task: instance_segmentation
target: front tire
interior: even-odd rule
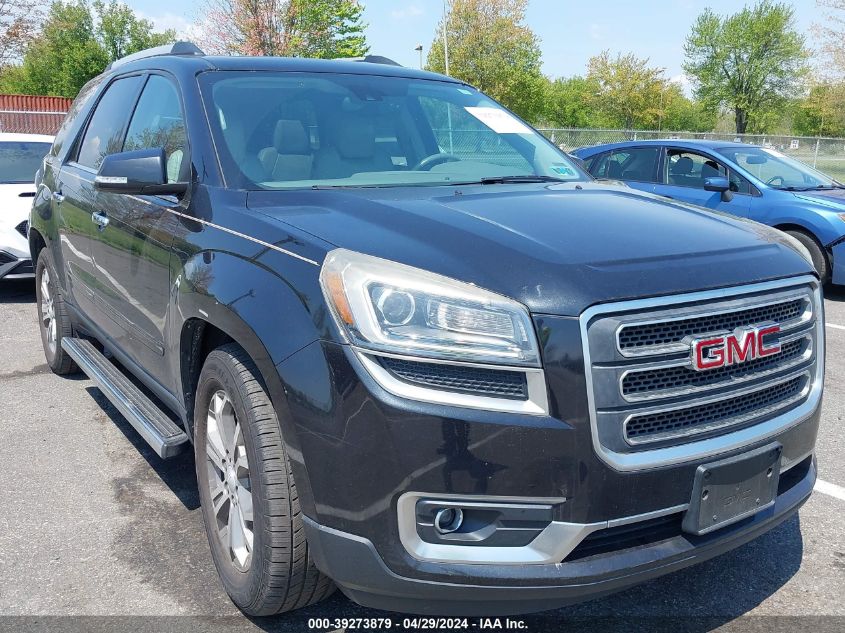
[[[206,360],[200,375],[195,406],[195,460],[203,515],[213,559],[225,589],[235,604],[248,615],[263,616],[289,611],[318,602],[333,592],[334,584],[316,568],[308,550],[296,488],[275,412],[253,362],[239,346],[230,344],[213,351]]]
[[[793,231],[784,231],[789,235],[799,241],[802,245],[806,247],[810,254],[813,262],[814,267],[823,285],[830,281],[831,275],[830,265],[826,254],[823,249],[815,239],[810,235],[801,231]]]
[[[36,298],[41,338],[47,364],[56,375],[65,375],[78,372],[77,366],[61,345],[62,338],[72,337],[72,325],[58,283],[58,279],[49,249],[43,248],[38,255],[36,267]]]

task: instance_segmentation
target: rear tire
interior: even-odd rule
[[[36,298],[41,338],[47,363],[52,371],[60,376],[79,372],[77,366],[61,345],[62,338],[73,336],[72,327],[59,285],[51,254],[48,248],[43,248],[38,255],[36,267]]]
[[[265,616],[293,610],[313,604],[329,596],[335,590],[332,581],[318,570],[312,560],[305,537],[297,492],[276,414],[253,362],[239,346],[230,343],[212,352],[206,360],[199,378],[194,416],[196,469],[203,515],[213,559],[225,589],[235,604],[248,615]]]
[[[814,267],[821,280],[822,284],[826,284],[830,281],[831,273],[830,266],[827,255],[814,237],[802,231],[789,230],[785,232],[805,246],[810,253]]]

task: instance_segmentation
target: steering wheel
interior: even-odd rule
[[[785,179],[781,176],[774,176],[768,180],[766,184],[774,186],[783,186],[785,183]],[[780,181],[780,183],[776,185],[774,181]]]
[[[449,162],[457,162],[462,160],[453,154],[445,153],[435,153],[424,158],[417,163],[412,169],[412,171],[428,171],[435,166],[441,164]]]

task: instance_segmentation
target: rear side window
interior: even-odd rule
[[[645,147],[643,148],[625,148],[601,155],[593,161],[590,171],[595,177],[600,178],[641,182],[656,182],[658,153],[658,147]]]
[[[116,80],[109,86],[97,105],[83,138],[76,161],[83,166],[97,170],[106,155],[121,151],[123,132],[142,77],[134,76]]]
[[[55,136],[52,151],[51,153],[55,156],[59,154],[70,131],[74,126],[79,115],[83,110],[102,81],[102,76],[93,79],[84,85],[75,99],[72,104]]]
[[[151,75],[143,91],[131,120],[123,147],[124,151],[143,149],[161,148],[165,150],[168,182],[179,182],[186,152],[187,141],[184,118],[177,89],[171,81],[159,75]]]

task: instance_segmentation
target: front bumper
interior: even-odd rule
[[[430,615],[489,616],[519,614],[556,608],[611,593],[706,560],[740,546],[778,525],[794,514],[810,495],[816,478],[815,459],[808,458],[783,475],[783,484],[774,506],[750,518],[706,536],[698,537],[682,534],[645,545],[558,564],[507,567],[507,576],[494,576],[479,566],[441,563],[435,577],[427,570],[418,569],[416,575],[395,573],[387,566],[372,542],[365,538],[321,525],[309,519],[305,521],[306,536],[317,566],[334,580],[349,598],[367,607]]]
[[[831,280],[834,285],[845,285],[845,238],[842,238],[829,247],[830,257],[831,255],[832,276]]]
[[[25,221],[13,226],[9,224],[0,225],[0,279],[25,279],[34,277],[34,267],[30,257],[28,242],[25,232],[28,228]]]
[[[15,279],[30,279],[34,277],[34,270],[32,262],[28,257],[16,257],[12,254],[4,251],[0,251],[0,279],[14,280]]]

